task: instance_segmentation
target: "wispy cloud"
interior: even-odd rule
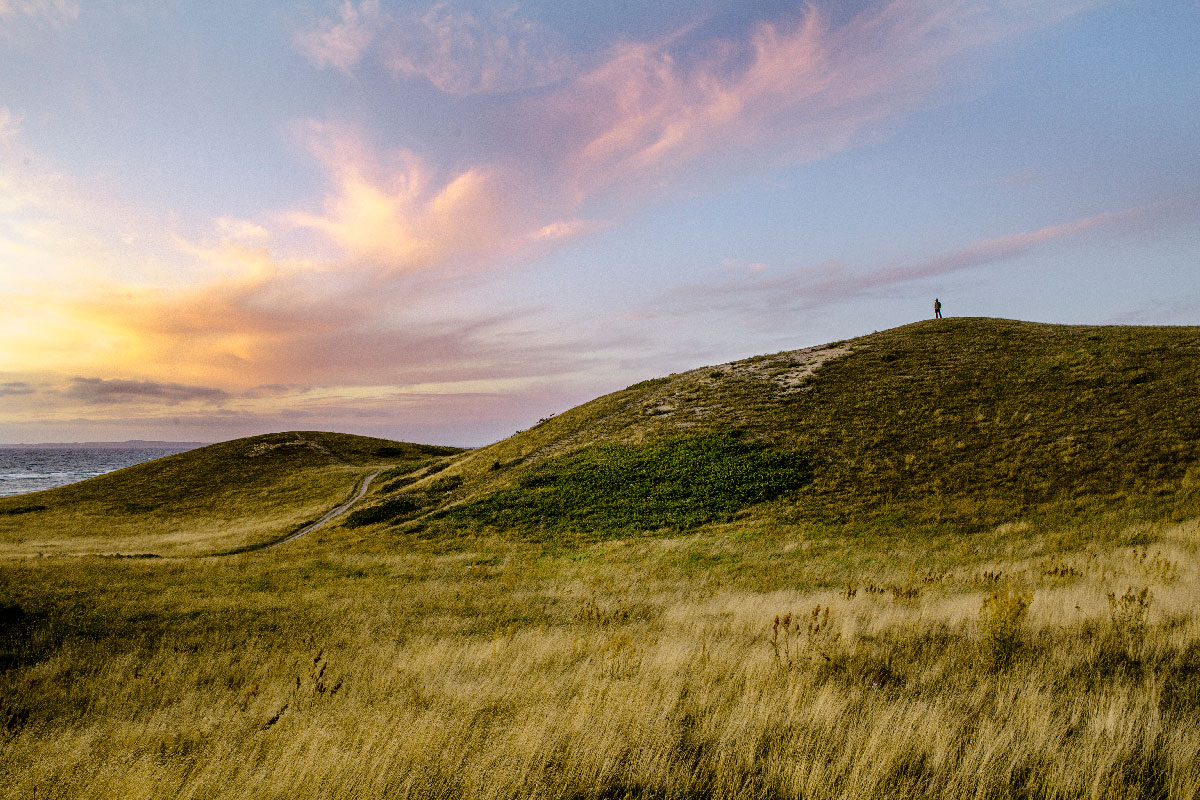
[[[38,395],[37,404],[19,415],[3,415],[2,442],[145,439],[218,441],[270,431],[293,430],[352,430],[365,434],[427,443],[472,445],[495,440],[579,401],[578,397],[567,398],[548,386],[535,391],[519,392],[426,392],[383,390],[363,397],[342,393],[296,393],[266,402],[244,401],[235,398],[218,407],[192,401],[169,405],[151,400],[98,404],[72,400],[61,395]]]
[[[531,238],[536,241],[551,241],[573,237],[585,232],[593,230],[597,227],[595,223],[579,219],[553,221],[543,226],[532,234]]]
[[[0,106],[0,147],[10,147],[20,134],[21,118],[15,114],[6,106]]]
[[[372,158],[354,135],[312,122],[308,127],[311,146],[330,176],[332,190],[324,200],[322,212],[294,211],[283,215],[290,224],[319,231],[339,246],[353,260],[372,263],[394,273],[425,271],[455,264],[461,266],[478,256],[495,257],[532,222],[522,219],[525,206],[504,190],[517,187],[484,167],[471,168],[439,181],[435,170],[410,151],[397,151],[385,159]]]
[[[571,72],[573,65],[560,46],[559,39],[551,30],[521,15],[519,7],[513,6],[479,15],[444,2],[433,6],[421,15],[399,20],[383,45],[385,64],[400,77],[422,77],[444,92],[459,95],[503,93],[539,87],[558,82]]]
[[[267,242],[271,237],[270,233],[263,225],[247,220],[228,217],[221,217],[215,220],[215,228],[223,240],[232,242],[255,243]]]
[[[113,375],[157,385],[211,386],[239,397],[251,387],[267,384],[351,387],[383,383],[401,387],[428,381],[525,380],[579,370],[579,348],[556,351],[556,344],[532,335],[531,308],[496,308],[474,268],[522,247],[567,236],[584,227],[581,221],[548,222],[528,216],[527,205],[511,194],[503,198],[494,179],[476,170],[441,179],[411,153],[370,154],[359,139],[318,125],[310,133],[312,150],[329,173],[331,186],[322,213],[291,211],[257,220],[217,217],[201,242],[170,232],[156,236],[132,236],[128,242],[94,239],[92,229],[108,226],[111,235],[128,223],[121,211],[80,200],[70,188],[0,161],[0,179],[15,174],[12,210],[0,209],[0,255],[14,268],[0,275],[1,369],[20,372],[49,364],[91,379]],[[59,395],[80,400],[134,394],[139,385],[87,383]],[[286,251],[307,252],[307,243],[294,241],[297,230],[317,231],[337,247],[320,258],[288,256]]]
[[[366,0],[356,5],[348,0],[339,9],[337,19],[322,21],[315,30],[303,32],[297,39],[297,47],[317,67],[333,67],[349,74],[367,57],[374,59],[400,79],[423,79],[442,91],[454,95],[497,94],[539,87],[558,82],[574,69],[553,31],[522,15],[517,5],[477,13],[442,1],[420,11],[395,14],[382,10],[377,0]]]
[[[531,309],[463,308],[462,286],[371,273],[295,273],[266,263],[254,271],[183,289],[145,289],[135,292],[119,285],[70,303],[70,317],[86,327],[105,352],[120,351],[122,365],[149,375],[176,375],[187,380],[240,388],[272,383],[287,385],[356,386],[382,384],[405,386],[417,383],[474,380],[517,380],[576,372],[586,363],[586,346],[566,344],[531,335]]]
[[[296,47],[317,67],[332,67],[349,74],[362,58],[364,53],[375,39],[382,15],[378,0],[364,0],[357,5],[349,0],[344,0],[335,20],[323,20],[315,30],[306,31],[297,36]]]
[[[65,392],[66,397],[88,403],[106,404],[148,400],[173,405],[187,401],[200,401],[208,403],[219,403],[230,396],[224,391],[218,388],[149,381],[74,377]]]
[[[361,139],[333,125],[310,124],[308,133],[335,186],[320,213],[301,211],[290,216],[294,223],[323,233],[355,258],[385,262],[395,271],[419,270],[464,258],[499,262],[527,243],[561,240],[595,225],[572,222],[590,197],[617,188],[628,208],[631,188],[669,185],[683,168],[695,165],[710,176],[744,162],[815,160],[873,136],[912,110],[939,102],[946,84],[979,52],[1007,37],[1087,5],[1079,0],[1012,0],[1005,2],[918,0],[872,2],[842,21],[812,3],[774,21],[760,23],[742,40],[707,38],[693,25],[656,41],[621,41],[598,54],[591,68],[573,73],[541,41],[554,38],[513,11],[481,16],[440,3],[401,23],[375,2],[343,3],[338,18],[304,40],[314,64],[350,69],[370,52],[388,50],[391,67],[405,75],[420,74],[453,93],[481,92],[545,82],[559,84],[497,112],[495,135],[508,149],[448,174],[415,152],[399,151],[383,159],[366,156]]]
[[[0,0],[0,24],[7,18],[11,19],[18,18],[55,25],[77,20],[81,5],[75,0]]]
[[[735,160],[771,147],[777,160],[812,160],[840,150],[907,112],[939,101],[939,91],[954,79],[961,61],[1021,30],[1077,10],[1087,4],[1065,0],[1016,0],[1000,3],[893,0],[867,4],[860,12],[840,24],[814,3],[805,4],[795,18],[761,23],[746,41],[709,41],[699,50],[710,55],[696,58],[688,52],[697,45],[687,30],[659,41],[622,43],[613,47],[601,63],[540,104],[537,117],[546,128],[539,142],[558,142],[571,184],[580,194],[633,177],[652,178],[714,152]]]
[[[674,290],[654,305],[670,315],[732,315],[747,321],[768,322],[778,317],[830,304],[847,302],[866,294],[895,290],[924,280],[997,264],[1021,257],[1042,247],[1092,231],[1132,224],[1147,217],[1151,210],[1131,209],[1118,212],[1107,212],[1035,230],[984,239],[954,250],[925,258],[860,270],[851,269],[844,261],[836,260],[775,275],[764,269],[729,276],[728,270],[720,270],[712,280],[696,283]]]

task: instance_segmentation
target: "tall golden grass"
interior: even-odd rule
[[[456,550],[421,555],[312,549],[301,582],[274,585],[260,574],[263,553],[182,567],[129,563],[133,581],[160,580],[163,597],[126,598],[126,607],[171,603],[178,626],[116,642],[103,636],[70,635],[0,675],[0,794],[5,797],[242,798],[902,798],[914,797],[1196,798],[1200,792],[1200,529],[1193,523],[1165,528],[1151,543],[976,564],[942,571],[896,568],[821,587],[752,591],[734,581],[672,573],[655,560],[683,545],[670,539],[615,547],[604,557],[581,562],[577,555],[541,556],[514,546],[485,553]],[[258,608],[241,629],[221,621],[234,608]],[[235,578],[244,582],[235,593],[203,589]]]

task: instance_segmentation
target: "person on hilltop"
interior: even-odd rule
[[[941,306],[940,299],[936,298],[935,297],[934,308],[935,319],[942,319]]]

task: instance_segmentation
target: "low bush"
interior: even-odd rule
[[[1130,587],[1120,596],[1112,592],[1107,594],[1112,624],[1112,635],[1123,648],[1130,660],[1137,661],[1140,657],[1144,646],[1147,617],[1153,596],[1148,587],[1143,587],[1139,592]]]

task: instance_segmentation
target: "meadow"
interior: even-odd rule
[[[282,434],[229,443],[165,465],[144,465],[93,484],[0,501],[0,796],[18,798],[763,798],[1194,798],[1200,795],[1200,502],[1193,437],[1198,333],[1195,329],[1071,329],[994,321],[905,328],[818,349],[762,357],[642,383],[558,416],[491,447],[463,452],[327,434]],[[268,545],[347,497],[364,476],[379,472],[369,497],[338,523],[275,548]]]
[[[564,552],[499,540],[363,542],[341,529],[289,544],[292,549],[195,560],[21,558],[4,564],[5,664],[0,676],[0,794],[7,797],[544,797],[548,798],[1195,797],[1200,790],[1200,608],[1200,526],[1192,522],[1093,530],[1094,541],[1062,553],[1027,535],[1024,546],[997,535],[968,557],[948,544],[894,536],[869,557],[843,558],[851,542],[800,533],[728,529],[686,536],[611,540]]]

